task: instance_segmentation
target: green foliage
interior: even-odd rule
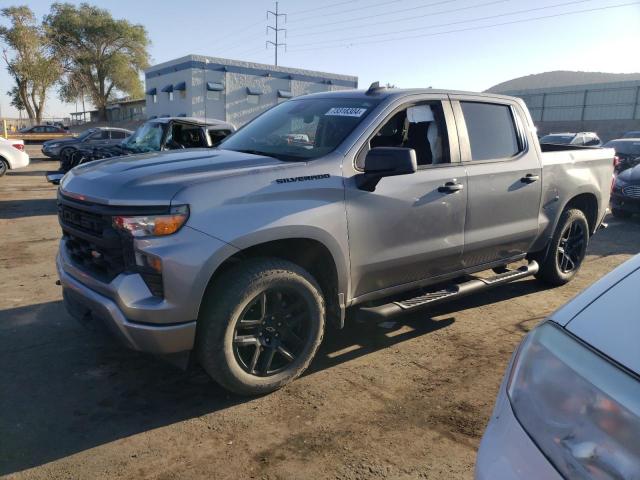
[[[2,56],[9,72],[16,84],[9,93],[13,106],[21,106],[27,113],[30,119],[39,123],[43,113],[48,90],[59,80],[61,73],[61,67],[56,58],[52,53],[42,29],[37,23],[35,16],[29,7],[25,6],[2,8],[0,15],[8,20],[10,26],[0,26],[0,39],[3,44]]]
[[[85,3],[76,6],[68,3],[54,3],[49,14],[45,17],[43,25],[55,55],[62,60],[65,73],[60,91],[61,98],[67,100],[77,97],[80,91],[89,95],[105,119],[107,102],[117,96],[123,94],[134,97],[141,96],[143,91],[140,72],[149,65],[148,47],[150,43],[145,27],[127,21],[114,19],[108,11]]]

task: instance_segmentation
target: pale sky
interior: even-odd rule
[[[640,72],[640,0],[542,0],[533,2],[521,0],[338,0],[281,0],[279,10],[289,15],[282,27],[287,29],[287,51],[280,50],[279,65],[337,73],[357,75],[361,89],[376,80],[402,87],[427,87],[481,91],[501,82],[525,75],[553,70],[574,70],[625,73]],[[266,63],[273,63],[273,49],[266,50],[266,9],[275,10],[275,2],[259,0],[236,1],[200,0],[113,0],[88,2],[110,10],[113,16],[145,25],[150,35],[152,64],[167,61],[190,53]],[[0,73],[0,107],[4,116],[17,116],[17,112],[9,107],[6,93],[13,83],[3,67]],[[68,115],[76,106],[61,104],[54,89],[46,107],[46,116]],[[17,1],[0,0],[0,6],[28,4],[39,17],[47,13],[52,2],[40,0]]]

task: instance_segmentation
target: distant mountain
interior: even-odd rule
[[[514,91],[544,88],[560,87],[601,83],[629,81],[640,80],[640,73],[622,74],[598,72],[564,71],[554,71],[537,74],[533,74],[507,81],[494,86],[488,89],[487,92],[496,93],[502,93]]]

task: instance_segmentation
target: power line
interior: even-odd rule
[[[509,0],[495,0],[484,3],[476,4],[469,6],[429,13],[421,15],[409,17],[405,17],[398,19],[380,21],[351,26],[351,28],[355,28],[368,27],[378,25],[414,20],[419,18],[430,17],[443,14],[456,12],[473,9],[511,1]],[[336,31],[343,31],[345,27],[341,27],[328,30],[323,30],[319,32],[315,32],[300,34],[294,34],[288,36],[292,37],[297,37],[319,35]]]
[[[326,5],[321,6],[323,7],[311,8],[313,9],[300,10],[289,13],[289,15],[298,15],[302,13],[314,12],[315,11],[321,10],[325,10],[332,7],[347,4],[352,4],[358,1],[359,0],[346,0],[348,1],[344,1]]]
[[[399,40],[403,40],[436,36],[469,31],[493,28],[500,26],[509,25],[559,17],[607,10],[631,6],[640,5],[640,2],[632,2],[630,3],[620,4],[616,5],[575,11],[537,17],[481,26],[478,26],[432,33],[407,36],[388,39],[375,40],[362,42],[356,42],[348,44],[343,44],[317,47],[313,48],[295,49],[290,50],[290,52],[295,52],[319,50],[331,48],[348,47],[357,45],[361,45],[385,43]]]
[[[323,17],[338,15],[355,11],[362,11],[362,7],[357,7],[359,8],[355,8],[344,10],[339,10],[341,11],[323,13]],[[405,0],[386,0],[378,3],[372,4],[366,6],[367,9],[375,8],[379,6],[387,5],[404,1]],[[312,15],[308,18],[300,19],[296,19],[296,21],[306,21],[310,19],[316,19],[318,15]],[[455,0],[449,0],[452,1],[457,1]]]
[[[353,21],[360,20],[364,20],[383,16],[387,16],[391,14],[403,13],[409,11],[414,11],[416,10],[455,2],[460,0],[440,0],[440,1],[424,4],[419,6],[402,9],[391,12],[385,12],[377,14],[374,14],[362,17],[350,18],[352,19],[339,20],[307,27],[303,27],[305,31],[309,29],[314,29],[320,27],[332,25],[348,23]]]
[[[439,24],[425,25],[419,27],[388,32],[339,38],[332,41],[334,42],[347,41],[352,40],[384,36],[393,35],[400,33],[405,33],[423,30],[427,28],[436,28],[450,26],[478,21],[487,20],[508,16],[529,13],[536,11],[584,3],[592,1],[593,0],[574,0],[558,4],[521,10],[517,11],[491,15],[487,16],[453,22],[443,23]],[[297,45],[300,47],[317,45],[319,42],[313,42],[311,43]]]
[[[279,37],[279,32],[284,31],[286,36],[286,29],[282,28],[279,28],[279,20],[281,16],[285,18],[286,23],[286,14],[280,13],[278,9],[279,2],[277,0],[275,3],[275,12],[268,10],[267,13],[267,18],[268,20],[271,13],[275,21],[275,26],[267,25],[267,35],[270,29],[275,33],[275,42],[268,40],[266,42],[266,48],[270,45],[274,46],[275,58],[275,66],[279,65],[278,64],[278,50],[280,46],[284,46],[286,49],[286,43],[279,43],[278,39]]]

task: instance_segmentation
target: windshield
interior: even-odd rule
[[[375,99],[318,98],[308,98],[285,102],[269,110],[223,141],[218,148],[223,149],[269,156],[288,161],[305,161],[320,157],[334,150],[354,129],[380,101]]]
[[[159,151],[161,147],[161,143],[163,132],[163,128],[162,124],[153,122],[147,122],[139,127],[135,132],[122,143],[122,146],[137,153],[141,153],[155,151]]]
[[[92,128],[91,128],[80,133],[77,138],[80,140],[83,140],[90,136],[90,135],[96,131],[96,129]]]
[[[546,135],[540,139],[540,143],[558,144],[562,145],[569,144],[575,137],[575,135]]]

